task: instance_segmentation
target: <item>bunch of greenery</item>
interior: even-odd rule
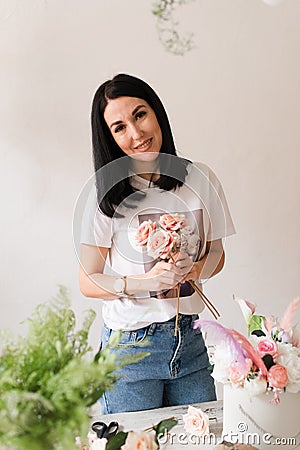
[[[193,38],[193,34],[183,35],[179,32],[179,23],[175,18],[175,12],[181,6],[194,1],[192,0],[155,0],[153,3],[152,12],[155,17],[156,15],[157,23],[157,28],[160,40],[166,51],[178,55],[183,55],[194,48]]]
[[[116,370],[126,364],[130,364],[147,355],[143,352],[134,359],[129,360],[127,355],[126,361],[109,350],[118,342],[119,337],[116,333],[106,349],[93,356],[88,341],[89,331],[96,314],[93,310],[86,311],[82,326],[76,331],[75,313],[71,310],[66,289],[60,287],[58,296],[48,303],[39,305],[28,320],[28,332],[26,337],[19,337],[15,340],[6,338],[3,332],[0,359],[0,444],[10,449],[24,450],[59,449],[67,450],[75,448],[75,436],[86,436],[89,425],[88,407],[94,404],[106,390],[112,389],[118,376]]]

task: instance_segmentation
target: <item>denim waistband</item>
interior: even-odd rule
[[[167,321],[163,322],[159,322],[153,323],[148,326],[148,335],[153,335],[156,329],[174,328],[175,326],[176,316],[175,316],[173,317]],[[194,321],[198,319],[199,318],[198,314],[187,315],[185,314],[179,314],[178,317],[178,326],[182,328],[186,326],[190,327]]]

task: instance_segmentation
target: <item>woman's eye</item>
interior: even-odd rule
[[[121,131],[125,128],[124,125],[119,125],[115,128],[114,132],[117,133]]]
[[[141,118],[146,115],[146,111],[138,111],[140,112],[136,113],[135,117],[137,120]]]

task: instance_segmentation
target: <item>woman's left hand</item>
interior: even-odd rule
[[[181,284],[189,279],[193,279],[189,276],[194,272],[193,269],[193,262],[190,256],[185,252],[180,252],[174,256],[175,265],[179,268],[185,272],[185,276],[181,281]],[[196,271],[195,274],[196,276]]]

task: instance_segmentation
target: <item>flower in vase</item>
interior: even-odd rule
[[[274,388],[278,388],[282,389],[287,385],[288,379],[286,368],[281,365],[277,364],[275,364],[269,369],[268,374],[267,381],[269,382],[270,386]]]
[[[300,305],[300,299],[296,299],[289,304],[280,320],[274,317],[267,317],[255,314],[255,309],[249,303],[239,299],[238,302],[245,317],[249,335],[248,339],[236,330],[224,327],[216,322],[200,319],[194,322],[194,328],[200,327],[204,332],[211,333],[211,337],[215,340],[215,350],[213,360],[214,367],[212,374],[215,380],[224,383],[230,383],[234,386],[243,388],[251,395],[257,395],[271,391],[275,394],[273,400],[276,404],[280,401],[279,394],[283,393],[283,389],[292,393],[300,393],[300,346],[296,327],[292,323],[297,309]]]
[[[298,393],[300,390],[300,351],[299,347],[296,347],[289,344],[278,343],[279,355],[277,360],[278,364],[280,364],[286,368],[288,376],[288,382],[286,386],[286,390],[291,393]]]
[[[257,347],[258,352],[263,356],[269,354],[273,356],[277,353],[277,346],[275,342],[272,339],[258,338]]]
[[[240,363],[236,362],[236,361],[230,364],[227,373],[228,378],[231,383],[236,384],[243,384],[244,380],[246,379],[247,375],[249,372],[252,365],[252,361],[248,358],[246,359],[246,363],[243,367]]]
[[[265,393],[267,389],[267,382],[265,378],[257,376],[258,377],[246,379],[244,383],[243,387],[250,397],[259,395]]]

